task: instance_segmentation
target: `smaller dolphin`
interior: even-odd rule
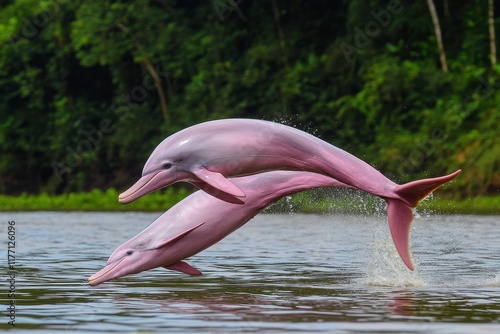
[[[183,272],[192,275],[201,275],[200,271],[182,260],[198,253],[221,240],[247,222],[267,206],[280,198],[303,190],[321,187],[337,187],[352,188],[334,179],[318,174],[306,172],[280,171],[273,171],[250,176],[236,178],[232,180],[240,189],[244,189],[246,196],[245,202],[232,203],[217,198],[202,191],[198,191],[179,202],[136,236],[127,241],[113,252],[104,268],[88,278],[89,285],[97,285],[110,280],[159,267]]]

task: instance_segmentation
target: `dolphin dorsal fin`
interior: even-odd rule
[[[236,197],[246,197],[246,195],[243,190],[242,190],[237,186],[221,174],[217,172],[210,171],[205,168],[199,168],[192,171],[201,181],[206,183],[222,192],[229,194]]]
[[[196,229],[202,226],[205,222],[203,222],[199,224],[175,236],[167,240],[161,242],[154,247],[155,249],[163,247],[173,242],[177,241],[186,236],[190,233],[194,231]]]
[[[169,266],[165,266],[164,268],[181,272],[191,275],[202,275],[202,272],[183,261],[181,261]]]

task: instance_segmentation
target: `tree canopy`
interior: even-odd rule
[[[428,1],[393,0],[311,1],[297,0],[281,1],[213,0],[209,1],[141,0],[132,1],[0,0],[0,190],[7,194],[47,192],[53,193],[127,187],[138,177],[149,154],[162,139],[187,126],[216,118],[243,117],[280,121],[311,132],[367,161],[397,182],[435,176],[461,168],[465,171],[451,187],[457,195],[468,196],[498,192],[500,187],[500,141],[499,136],[500,66],[496,64],[495,38],[497,9],[488,0]]]

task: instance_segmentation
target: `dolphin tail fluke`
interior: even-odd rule
[[[409,246],[409,237],[411,225],[413,218],[413,209],[400,200],[387,198],[386,200],[388,205],[388,221],[391,234],[393,241],[400,256],[403,261],[410,270],[415,270],[411,260]]]
[[[397,186],[395,192],[402,199],[386,198],[388,206],[388,222],[392,238],[398,252],[403,261],[410,270],[414,270],[410,255],[409,246],[409,236],[412,220],[413,222],[413,210],[419,203],[422,200],[436,189],[445,183],[455,178],[462,170],[458,170],[453,173],[445,176],[434,178],[424,179],[411,182]]]
[[[426,197],[436,189],[441,186],[445,183],[452,180],[461,173],[461,170],[458,170],[453,173],[441,177],[424,179],[411,182],[402,185],[398,185],[395,190],[395,193],[401,197],[401,200],[405,201],[410,207],[416,207],[419,203],[422,200]]]

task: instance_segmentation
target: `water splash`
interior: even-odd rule
[[[414,209],[414,212],[415,218],[420,218],[425,217],[429,218],[436,214],[436,213],[433,209],[429,207],[429,204],[433,201],[434,197],[434,193],[431,193],[422,200],[417,208]]]
[[[296,209],[292,201],[292,196],[285,196],[284,200],[288,208],[288,209],[292,214],[295,213]]]
[[[491,278],[486,280],[485,284],[481,286],[488,287],[500,287],[500,274],[496,274]],[[478,285],[478,287],[480,286],[482,285]]]
[[[364,283],[368,285],[375,286],[423,287],[427,285],[425,281],[419,276],[418,269],[414,271],[410,271],[404,264],[400,258],[390,237],[379,228],[375,230],[372,252],[368,255],[372,258],[367,267],[367,276]],[[418,263],[418,260],[412,259]]]

